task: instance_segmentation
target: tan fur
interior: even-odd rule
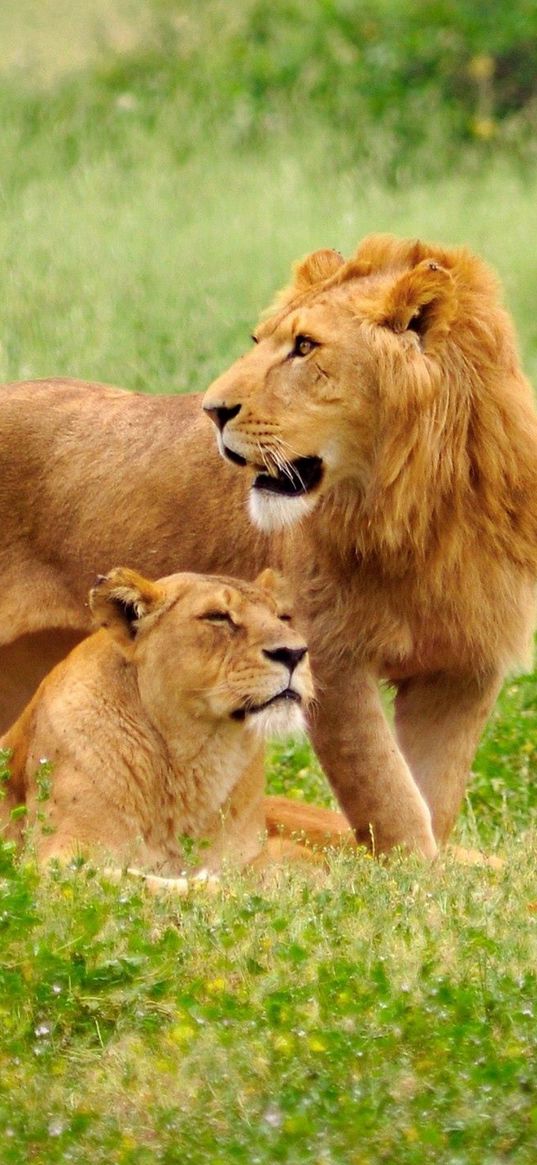
[[[313,691],[303,638],[281,617],[281,589],[272,571],[264,571],[256,586],[224,578],[177,574],[153,584],[130,569],[118,568],[102,578],[89,597],[98,631],[73,650],[44,680],[30,704],[0,744],[9,751],[11,775],[0,803],[0,821],[5,831],[18,838],[28,829],[40,860],[64,859],[81,852],[157,874],[165,880],[179,877],[186,863],[182,838],[198,841],[197,862],[206,870],[217,871],[224,860],[239,867],[259,856],[269,860],[279,855],[264,838],[296,839],[280,856],[304,852],[301,841],[324,846],[349,830],[339,815],[274,798],[263,803],[263,739],[268,731],[296,727]],[[51,767],[50,790],[40,775],[45,757]],[[259,709],[287,688],[301,700],[281,697]],[[24,819],[11,811],[21,804],[28,810]],[[247,708],[246,717],[237,719],[236,711]],[[296,651],[294,659],[281,652]]]
[[[6,385],[0,389],[0,453],[3,467],[0,479],[0,732],[15,720],[49,669],[92,629],[87,594],[97,574],[106,572],[113,562],[126,561],[152,579],[180,570],[254,577],[269,562],[268,540],[250,527],[246,507],[247,482],[217,456],[212,425],[201,411],[201,396],[151,396],[79,381],[51,380]]]
[[[266,831],[269,839],[279,838],[286,841],[298,841],[303,840],[310,846],[322,850],[328,847],[340,849],[355,848],[355,838],[346,820],[340,813],[303,802],[298,802],[281,795],[272,795],[264,797],[264,811]]]
[[[298,265],[296,278],[258,328],[259,343],[210,388],[207,406],[241,407],[222,435],[230,449],[270,474],[299,456],[322,456],[324,475],[315,492],[267,507],[256,497],[252,508],[269,529],[264,535],[248,522],[247,503],[252,474],[217,457],[209,420],[201,414],[199,397],[153,397],[65,381],[6,386],[0,403],[0,445],[4,468],[0,481],[0,702],[6,727],[55,657],[66,651],[66,639],[88,634],[89,620],[83,601],[94,574],[121,558],[152,577],[178,569],[222,571],[251,578],[268,560],[290,572],[298,615],[312,650],[319,708],[311,729],[317,752],[359,839],[378,851],[402,843],[432,855],[456,817],[479,735],[507,669],[528,658],[537,570],[537,423],[531,393],[520,369],[511,323],[500,303],[496,279],[482,262],[467,251],[373,235],[347,263],[333,251],[317,252]],[[389,729],[377,690],[382,676],[396,682],[396,739]],[[293,338],[301,331],[320,342],[306,357],[291,357]]]

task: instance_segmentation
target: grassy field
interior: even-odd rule
[[[409,859],[382,866],[367,859],[336,860],[326,876],[284,875],[269,888],[234,879],[213,898],[198,894],[178,905],[154,901],[128,885],[119,890],[85,869],[38,881],[32,869],[13,870],[6,856],[1,885],[2,954],[1,1155],[3,1165],[44,1162],[218,1165],[284,1162],[420,1165],[516,1161],[518,1165],[533,1165],[537,1140],[535,1041],[535,840],[509,844],[505,872],[460,868],[447,860],[430,870]]]
[[[452,175],[440,182],[389,191],[355,170],[330,174],[327,140],[293,158],[274,147],[256,156],[205,153],[180,164],[165,148],[132,124],[126,127],[123,151],[129,158],[93,157],[62,173],[45,164],[41,139],[32,144],[39,157],[16,158],[17,167],[30,174],[13,176],[13,157],[0,141],[0,168],[5,177],[0,233],[0,257],[6,285],[0,329],[0,374],[5,379],[61,373],[110,381],[149,391],[181,391],[203,388],[246,345],[257,314],[287,280],[292,261],[317,246],[332,246],[350,254],[365,232],[380,230],[472,245],[498,268],[506,284],[506,298],[519,326],[527,370],[537,374],[537,273],[529,241],[537,227],[537,173],[523,179],[504,167]]]
[[[537,955],[537,680],[537,674],[507,683],[479,752],[458,840],[502,853],[504,869],[459,867],[448,855],[431,869],[410,858],[379,864],[365,858],[332,858],[327,872],[282,873],[269,884],[230,877],[213,897],[197,892],[183,902],[153,900],[133,885],[115,886],[85,865],[42,878],[0,841],[0,1159],[3,1165],[74,1163],[78,1165],[274,1165],[433,1165],[533,1165],[537,1157],[536,977]],[[201,390],[246,345],[252,324],[299,255],[320,245],[351,251],[364,233],[380,229],[473,245],[499,269],[519,330],[526,369],[537,378],[537,272],[533,252],[537,213],[537,173],[492,160],[480,167],[467,158],[441,180],[425,181],[417,165],[413,181],[391,190],[361,166],[334,170],[330,136],[311,122],[309,133],[294,137],[290,126],[255,152],[229,148],[216,125],[195,151],[181,150],[181,136],[151,119],[140,95],[124,87],[101,94],[96,118],[52,90],[53,112],[11,76],[20,55],[20,13],[11,30],[8,80],[0,95],[0,257],[5,278],[0,331],[0,375],[5,379],[67,374],[149,391]],[[308,746],[290,744],[270,751],[270,789],[328,803],[330,793]],[[63,62],[47,23],[22,64],[52,84]],[[99,24],[87,39],[83,17],[72,54],[76,66],[99,51]],[[125,2],[113,36],[130,40],[137,5]],[[95,75],[82,73],[78,93],[95,91]]]

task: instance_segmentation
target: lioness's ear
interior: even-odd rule
[[[271,596],[275,600],[279,614],[289,614],[293,605],[291,588],[286,578],[281,574],[271,568],[265,568],[255,580],[255,585],[259,587]]]
[[[108,629],[119,642],[125,643],[133,640],[140,620],[157,609],[164,600],[164,592],[157,584],[146,579],[136,572],[127,568],[120,567],[114,569],[104,576],[99,576],[89,595],[89,601],[95,626]]]
[[[454,281],[450,272],[434,260],[426,259],[399,277],[389,290],[378,309],[377,322],[386,326],[399,333],[409,330],[416,332],[423,340],[427,337],[431,340],[448,331],[454,316],[456,305]]]
[[[303,292],[312,286],[329,278],[344,264],[345,260],[339,252],[329,249],[320,249],[310,254],[293,266],[293,290],[295,294]]]

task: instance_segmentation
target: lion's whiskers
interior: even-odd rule
[[[306,489],[305,484],[294,463],[298,458],[298,453],[290,446],[288,442],[284,442],[281,438],[275,438],[273,446],[270,449],[262,448],[258,442],[258,449],[263,462],[269,472],[275,469],[278,474],[287,477],[293,484],[298,480],[303,489]],[[285,455],[284,448],[288,448],[290,453],[295,455],[290,458]]]

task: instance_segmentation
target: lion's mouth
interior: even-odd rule
[[[252,484],[252,489],[258,492],[266,492],[285,497],[297,497],[312,492],[319,484],[323,475],[323,463],[321,458],[317,456],[301,457],[291,462],[286,462],[280,466],[274,465],[268,473],[266,467],[250,466],[258,470]],[[244,467],[250,464],[246,458],[227,445],[220,436],[220,450],[223,456],[237,466]]]
[[[302,705],[302,698],[296,690],[288,687],[275,695],[265,702],[257,705],[253,704],[242,705],[231,713],[231,718],[238,721],[244,721],[247,716],[255,714],[262,711],[280,701],[284,702],[289,701]]]
[[[237,453],[222,442],[221,448],[224,456],[234,464],[239,466],[244,467],[248,464],[246,459],[241,455]]]
[[[320,457],[312,456],[301,458],[286,464],[284,468],[275,469],[273,473],[259,472],[254,479],[252,488],[257,491],[263,491],[286,497],[295,497],[309,493],[318,486],[323,475],[323,463]]]

